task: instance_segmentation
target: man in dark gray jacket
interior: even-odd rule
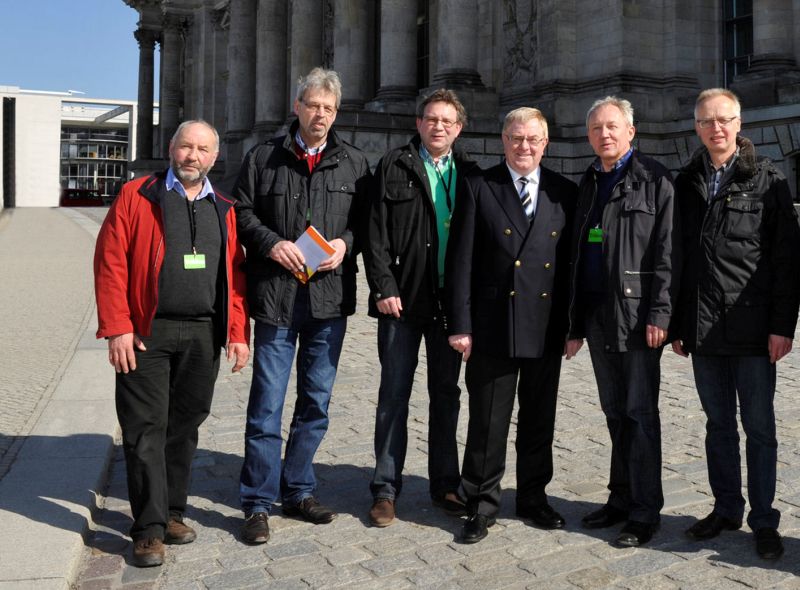
[[[786,179],[767,158],[757,157],[752,142],[738,134],[741,128],[741,108],[737,96],[728,90],[717,88],[702,91],[695,105],[695,129],[703,144],[675,180],[684,240],[684,272],[675,320],[673,349],[684,357],[691,353],[696,387],[707,418],[706,444],[709,478],[715,501],[712,512],[685,531],[694,540],[711,539],[722,531],[740,529],[744,513],[737,418],[737,400],[746,437],[747,485],[750,510],[746,521],[754,533],[757,553],[764,559],[777,559],[784,551],[777,529],[781,515],[773,506],[776,484],[777,441],[773,401],[776,383],[776,363],[791,350],[798,313],[798,256],[800,232]]]
[[[660,380],[660,359],[670,322],[678,276],[673,238],[674,192],[668,169],[630,147],[635,133],[632,105],[626,100],[610,96],[594,102],[587,115],[588,140],[597,156],[580,183],[572,252],[572,290],[567,358],[574,356],[587,338],[602,408],[607,420],[612,447],[608,502],[581,520],[586,528],[601,528],[628,521],[615,540],[619,546],[637,546],[647,543],[658,528],[663,500],[661,480],[661,439],[658,403]]]
[[[263,543],[269,539],[268,516],[275,502],[281,500],[283,512],[316,523],[328,523],[337,515],[314,499],[316,484],[312,461],[328,425],[328,407],[346,327],[346,317],[355,311],[356,230],[363,215],[370,174],[366,158],[358,149],[342,141],[332,128],[341,99],[341,84],[336,72],[315,68],[299,83],[294,109],[298,117],[287,135],[272,139],[248,152],[235,187],[239,236],[247,251],[248,304],[255,323],[254,370],[247,415],[244,462],[241,473],[240,500],[246,517],[241,538],[247,543]],[[305,273],[306,258],[295,242],[311,225],[318,230],[334,250],[307,281],[296,278]],[[281,467],[281,415],[298,337],[297,399]]]
[[[374,501],[369,513],[370,524],[381,528],[393,524],[395,517],[395,502],[402,489],[402,474],[406,453],[408,408],[421,341],[425,339],[429,404],[428,472],[433,503],[452,514],[463,513],[464,507],[457,494],[460,478],[456,433],[460,408],[458,381],[462,356],[448,345],[442,298],[445,254],[456,197],[456,186],[476,165],[453,145],[466,122],[466,112],[455,92],[439,88],[419,104],[416,121],[418,133],[408,144],[389,151],[377,165],[367,232],[368,244],[363,251],[370,291],[369,314],[378,318],[378,351],[381,364],[381,377],[375,427],[376,468],[370,486]]]

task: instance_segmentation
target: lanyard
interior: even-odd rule
[[[192,252],[195,256],[197,254],[196,249],[196,242],[197,228],[196,215],[195,200],[192,200],[190,207],[189,200],[187,197],[186,201],[187,213],[189,218]]]
[[[452,213],[453,207],[451,193],[453,164],[452,158],[450,158],[448,168],[448,180],[446,181],[437,164],[434,163],[435,170],[445,189],[446,203],[449,213]]]

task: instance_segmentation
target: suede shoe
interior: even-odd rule
[[[163,562],[165,554],[165,548],[161,538],[144,538],[134,542],[132,552],[132,564],[136,567],[146,567],[161,566]]]
[[[584,528],[593,529],[606,528],[627,520],[628,516],[627,512],[607,504],[602,507],[584,516],[581,521]]]
[[[741,521],[734,521],[713,512],[697,522],[685,531],[686,536],[693,540],[704,540],[711,539],[717,536],[724,530],[729,530],[731,531],[740,529],[742,525]]]
[[[657,523],[646,523],[635,521],[628,521],[614,542],[619,546],[626,547],[638,547],[643,545],[650,541],[654,533],[658,530],[659,526]]]
[[[166,527],[164,543],[169,544],[187,544],[193,542],[196,538],[196,533],[194,529],[184,523],[182,517],[178,516],[171,516]]]
[[[369,519],[371,526],[382,528],[389,526],[395,522],[395,500],[388,498],[376,498],[369,511]]]
[[[338,515],[334,511],[320,504],[318,500],[312,496],[308,496],[299,503],[294,505],[283,505],[283,513],[288,516],[299,516],[309,522],[316,524],[324,524],[329,523]]]
[[[517,506],[516,513],[518,517],[529,519],[538,527],[551,530],[563,528],[565,523],[565,519],[546,502],[545,503],[533,506]]]
[[[777,530],[773,528],[761,528],[756,530],[754,534],[756,545],[756,551],[761,558],[769,560],[774,560],[779,558],[784,552],[784,548],[781,537]]]
[[[240,529],[240,533],[242,541],[248,544],[260,544],[265,543],[270,539],[269,522],[269,517],[267,513],[263,512],[255,512],[246,518],[244,523]]]
[[[440,508],[449,515],[458,517],[466,515],[466,506],[464,501],[459,496],[457,492],[451,491],[440,495],[432,496],[432,502],[434,506]]]
[[[495,518],[479,514],[475,514],[468,516],[462,529],[462,542],[468,544],[476,543],[485,538],[488,534],[488,528],[494,525],[496,521]]]

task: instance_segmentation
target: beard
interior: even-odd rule
[[[207,168],[197,167],[181,167],[171,160],[171,165],[174,175],[182,182],[193,184],[203,182],[206,177],[209,170]]]

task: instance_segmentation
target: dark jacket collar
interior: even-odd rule
[[[734,180],[742,180],[751,178],[755,174],[757,167],[757,161],[754,147],[751,141],[745,137],[739,135],[736,139],[737,146],[739,149],[739,155],[735,162]],[[684,173],[705,176],[705,160],[708,156],[708,149],[704,146],[702,146],[695,151],[690,160],[680,171]]]
[[[326,140],[327,144],[325,149],[322,154],[322,158],[325,159],[331,155],[337,153],[342,147],[342,141],[333,127],[330,127]],[[299,128],[299,121],[295,120],[290,126],[288,133],[283,138],[281,144],[283,148],[294,154],[294,138]]]

